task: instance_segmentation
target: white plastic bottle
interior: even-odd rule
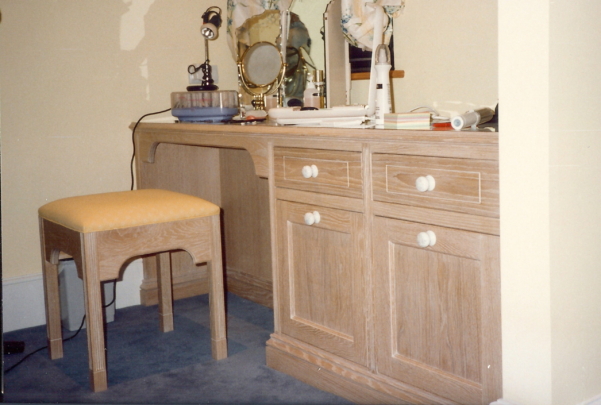
[[[381,44],[377,47],[376,54],[376,62],[375,66],[376,74],[376,106],[375,111],[376,127],[380,128],[384,128],[384,114],[391,113],[391,98],[389,72],[391,68],[389,47],[385,44]]]
[[[308,73],[308,78],[305,89],[303,95],[303,103],[304,107],[312,107],[319,108],[321,107],[320,98],[318,90],[315,86],[315,84],[313,81],[313,77],[312,73]]]

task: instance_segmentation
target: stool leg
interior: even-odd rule
[[[63,358],[63,346],[61,324],[60,299],[59,290],[58,265],[58,257],[52,257],[49,262],[46,257],[45,240],[45,235],[43,227],[43,221],[40,219],[40,230],[42,261],[43,277],[44,293],[47,328],[47,333],[49,353],[51,359]],[[55,252],[57,256],[59,252]]]
[[[212,259],[208,264],[210,291],[209,299],[212,355],[214,359],[219,360],[227,357],[226,323],[222,257],[221,247],[220,219],[219,215],[212,216]]]
[[[83,256],[82,259],[82,270],[84,289],[84,299],[86,316],[90,381],[93,392],[105,391],[108,387],[107,378],[102,301],[101,292],[102,290],[99,275],[96,238],[94,233],[81,234],[83,240],[82,247]]]
[[[173,314],[172,284],[171,277],[171,268],[170,253],[168,252],[156,254],[157,262],[157,272],[158,292],[160,329],[164,332],[173,331],[174,327]]]
[[[58,359],[63,357],[63,346],[61,324],[60,302],[58,276],[58,266],[47,261],[44,262],[44,282],[47,330],[49,354],[51,359]]]

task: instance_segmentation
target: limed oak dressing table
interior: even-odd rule
[[[267,365],[315,386],[360,403],[490,403],[502,396],[499,249],[498,134],[489,132],[419,131],[288,127],[268,125],[140,124],[135,132],[138,188],[162,188],[196,195],[222,206],[227,290],[274,309],[275,330],[267,344]],[[175,299],[207,292],[206,277],[196,278],[186,253],[173,257]],[[143,304],[156,303],[156,275],[152,260],[144,263],[144,279],[141,290]]]

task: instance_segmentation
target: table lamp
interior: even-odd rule
[[[222,23],[221,12],[222,10],[216,6],[210,6],[202,16],[203,23],[200,30],[205,42],[205,62],[198,67],[192,65],[188,66],[188,73],[193,74],[202,69],[203,73],[203,77],[201,85],[194,85],[186,87],[188,91],[199,91],[216,90],[219,88],[214,83],[211,73],[211,69],[209,57],[209,40],[215,40],[218,36],[218,30]]]

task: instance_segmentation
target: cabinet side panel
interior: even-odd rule
[[[221,195],[223,214],[223,228],[224,250],[227,276],[226,277],[227,289],[248,299],[272,307],[272,275],[269,212],[269,199],[268,180],[257,176],[251,156],[246,150],[223,149],[220,151],[221,171]]]

